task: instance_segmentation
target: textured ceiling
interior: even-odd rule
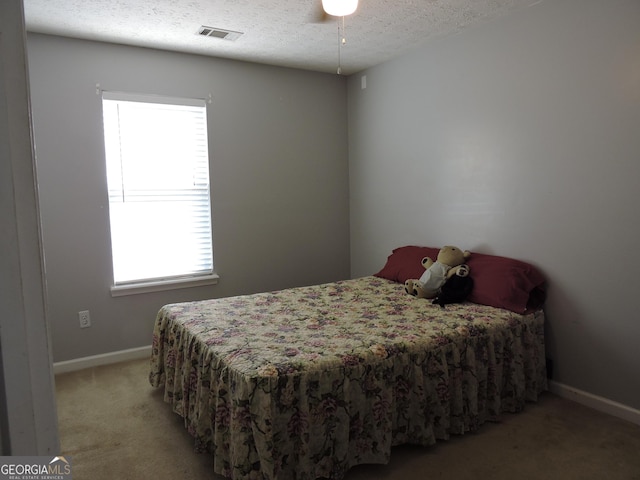
[[[348,75],[381,63],[439,36],[455,33],[475,23],[486,22],[543,0],[361,0],[357,11],[345,19],[346,44],[339,50],[338,19],[331,17],[321,21],[319,0],[24,0],[25,16],[28,31],[221,57],[310,70],[336,73],[339,61],[343,75]],[[236,41],[198,35],[201,25],[243,32]]]

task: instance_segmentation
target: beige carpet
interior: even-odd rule
[[[640,426],[611,417],[548,393],[517,415],[505,415],[501,422],[485,424],[477,433],[457,437],[428,448],[407,446],[394,449],[390,465],[363,465],[351,470],[345,480],[480,479],[484,480],[517,479],[578,479],[583,480],[640,479]],[[62,453],[72,458],[74,480],[107,480],[182,479],[223,480],[213,473],[208,455],[193,453],[193,441],[184,428],[181,420],[162,399],[162,392],[151,389],[147,380],[148,360],[138,360],[58,375],[56,383]]]

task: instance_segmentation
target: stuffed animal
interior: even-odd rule
[[[469,274],[469,267],[465,265],[465,261],[470,255],[470,251],[463,251],[454,246],[445,246],[440,249],[435,263],[430,257],[425,257],[421,260],[425,271],[419,279],[408,279],[405,283],[405,291],[409,294],[421,298],[433,299],[439,294],[440,290],[446,281],[454,275],[465,276]]]

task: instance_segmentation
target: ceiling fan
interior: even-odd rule
[[[358,4],[358,0],[321,0],[321,3],[316,0],[316,9],[314,12],[314,23],[324,23],[336,19],[338,27],[338,59],[337,74],[341,75],[341,47],[346,44],[344,18],[349,15],[353,14],[357,8]]]
[[[336,17],[344,17],[354,13],[358,5],[358,0],[322,0],[319,2],[316,0],[316,7],[313,16],[313,23],[322,23],[332,21]]]

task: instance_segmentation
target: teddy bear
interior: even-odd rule
[[[439,294],[440,290],[446,281],[454,275],[464,277],[469,274],[469,267],[465,264],[465,260],[471,256],[470,251],[463,251],[457,247],[453,246],[445,246],[440,249],[435,262],[430,257],[425,257],[421,260],[425,271],[419,279],[408,279],[405,283],[405,291],[409,294],[420,298],[433,299]]]

